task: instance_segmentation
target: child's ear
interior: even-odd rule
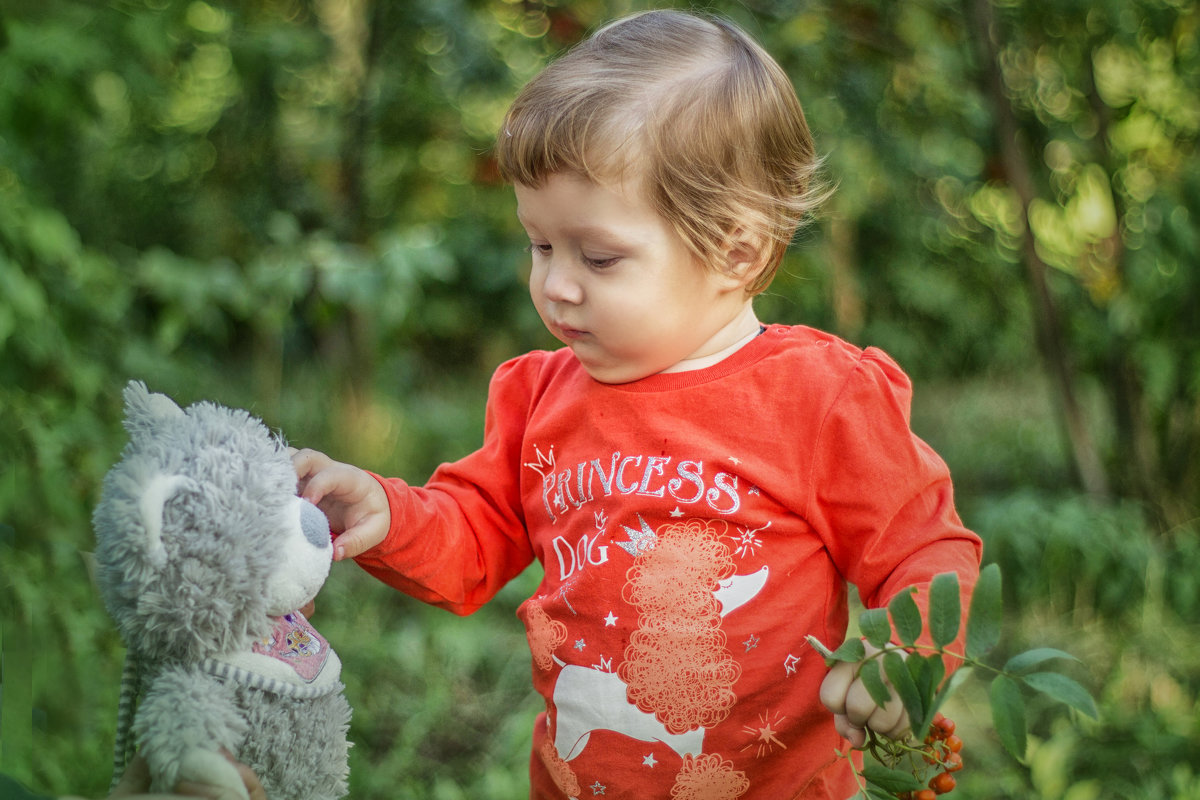
[[[727,239],[723,253],[722,274],[733,282],[733,288],[745,288],[754,282],[765,268],[768,255],[768,249],[762,237],[754,234],[745,228],[739,226]]]

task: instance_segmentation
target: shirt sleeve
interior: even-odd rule
[[[519,465],[522,438],[530,406],[530,373],[536,373],[537,361],[529,356],[504,363],[493,376],[489,389],[483,447],[459,461],[439,466],[424,487],[414,487],[397,478],[376,477],[386,492],[392,517],[386,540],[355,559],[368,573],[408,595],[463,615],[476,611],[531,562],[533,555],[520,502]]]
[[[939,573],[956,572],[965,607],[978,575],[982,546],[980,539],[963,525],[955,509],[952,484],[946,463],[910,429],[911,383],[899,367],[879,349],[867,348],[849,374],[821,424],[812,470],[808,518],[817,530],[842,575],[857,587],[866,607],[882,607],[907,586],[918,588],[918,604],[925,610],[928,583]]]

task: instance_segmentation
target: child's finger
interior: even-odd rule
[[[847,717],[843,714],[836,714],[834,717],[834,724],[836,732],[841,736],[847,740],[852,748],[862,748],[866,741],[866,734],[864,729],[851,723]]]
[[[840,662],[831,668],[821,684],[819,695],[822,704],[831,712],[835,714],[844,714],[846,710],[846,701],[847,693],[851,683],[854,679],[856,665],[844,662]]]
[[[318,451],[307,448],[296,450],[289,448],[292,462],[298,478],[303,482],[333,462],[328,456]]]
[[[330,510],[320,504],[329,497],[335,500],[345,500],[347,495],[353,495],[352,479],[356,470],[345,465],[334,462],[322,454],[317,454],[318,458],[314,459],[313,464],[315,471],[310,473],[307,478],[301,478],[299,484],[299,495],[304,499],[321,507],[328,515]]]
[[[866,721],[865,726],[870,728],[877,733],[888,738],[894,739],[899,737],[908,727],[908,722],[904,710],[903,704],[893,695],[893,699],[883,706],[877,706]]]
[[[321,502],[335,487],[335,482],[331,480],[330,470],[323,470],[311,475],[307,478],[301,478],[299,486],[299,496],[315,505],[320,506]]]
[[[855,679],[850,685],[846,693],[845,702],[845,714],[854,725],[864,726],[878,707],[861,679]]]
[[[334,539],[334,560],[339,561],[357,556],[373,546],[375,542],[369,540],[369,536],[361,524],[346,530]]]

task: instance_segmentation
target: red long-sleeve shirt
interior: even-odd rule
[[[831,646],[842,642],[847,626],[847,583],[854,583],[867,606],[882,606],[903,587],[925,585],[938,573],[957,570],[965,596],[977,577],[981,544],[954,512],[950,477],[942,460],[909,430],[909,380],[887,356],[805,327],[773,326],[726,360],[704,370],[655,375],[630,384],[605,385],[591,379],[568,350],[530,353],[501,365],[491,383],[483,448],[459,461],[441,466],[423,488],[382,478],[393,512],[388,538],[357,559],[366,570],[411,596],[470,614],[536,558],[546,572],[539,589],[520,609],[533,655],[533,681],[548,705],[535,730],[531,777],[533,798],[847,798],[854,782],[834,749],[845,749],[817,695],[826,666],[804,640],[810,633]]]

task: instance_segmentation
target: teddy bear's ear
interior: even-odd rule
[[[147,554],[151,563],[158,569],[166,565],[167,555],[162,539],[163,522],[165,505],[177,491],[191,482],[185,476],[160,474],[153,477],[143,488],[138,509],[141,516],[146,539],[145,544]]]
[[[177,404],[164,394],[151,393],[143,382],[134,380],[128,383],[123,392],[125,407],[125,415],[124,426],[131,436],[135,438],[154,427],[158,422],[183,416],[184,413]]]

